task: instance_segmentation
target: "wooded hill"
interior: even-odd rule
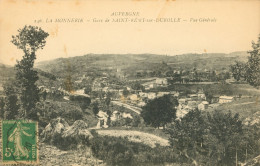
[[[169,68],[175,69],[190,70],[195,67],[202,70],[224,70],[224,69],[228,70],[231,64],[232,64],[236,61],[246,61],[248,56],[247,52],[235,52],[228,54],[219,53],[199,54],[185,54],[173,56],[150,54],[88,54],[83,56],[79,56],[67,58],[60,58],[48,61],[41,62],[36,65],[36,67],[44,71],[49,72],[55,75],[60,76],[64,75],[64,73],[77,74],[81,74],[85,72],[93,72],[98,70],[101,71],[114,70],[119,69],[124,72],[128,74],[142,70],[153,71],[159,68]],[[167,64],[167,67],[164,65]]]

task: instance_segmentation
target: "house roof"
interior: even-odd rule
[[[234,98],[231,96],[220,96],[219,99],[221,99],[232,100]]]

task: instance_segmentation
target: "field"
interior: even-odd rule
[[[222,104],[216,108],[218,109],[216,110],[224,110],[228,111],[230,110],[232,114],[239,113],[241,119],[244,120],[245,118],[249,118],[253,116],[253,114],[260,110],[260,98],[256,96],[256,97],[247,98],[241,99],[239,99],[230,103],[226,103]],[[209,111],[212,111],[212,109],[209,109]]]

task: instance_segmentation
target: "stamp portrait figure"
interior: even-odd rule
[[[29,153],[28,149],[25,148],[22,144],[22,139],[23,134],[27,136],[33,136],[25,131],[26,130],[30,129],[30,128],[23,126],[22,125],[20,121],[17,123],[17,127],[16,127],[8,138],[8,139],[10,142],[14,142],[15,151],[13,155],[17,158],[20,159],[20,157],[24,157],[29,158]]]

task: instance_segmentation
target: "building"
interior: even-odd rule
[[[129,96],[130,102],[135,103],[139,103],[137,102],[141,99],[140,98],[137,94],[133,94]]]
[[[150,99],[155,99],[157,97],[156,94],[157,93],[151,92],[147,94],[149,95],[147,96],[149,100]]]
[[[191,100],[196,101],[194,100],[198,100],[198,95],[196,94],[191,94],[190,96]]]
[[[219,103],[228,103],[233,101],[234,99],[234,97],[230,96],[220,96],[219,99]]]
[[[111,121],[116,121],[120,119],[121,117],[120,112],[116,111],[114,111],[111,117]]]
[[[147,98],[148,97],[148,93],[143,92],[139,92],[139,96],[143,98]]]
[[[186,103],[186,99],[182,98],[178,100],[178,103],[181,104],[185,104]]]
[[[104,112],[100,110],[97,115],[98,120],[99,120],[97,124],[97,128],[108,128],[108,123],[107,125],[108,117],[107,113]]]
[[[198,99],[205,100],[206,100],[206,96],[205,93],[204,93],[201,91],[200,91],[197,93]]]
[[[202,111],[207,109],[209,104],[207,101],[205,101],[201,102],[198,106],[198,109]]]
[[[126,112],[122,113],[122,118],[126,118],[133,119],[132,115],[129,113],[124,113]]]
[[[163,86],[164,85],[168,85],[168,82],[166,78],[157,78],[155,81],[156,84],[159,85]]]
[[[170,94],[170,92],[158,92],[157,97],[162,97],[162,96]]]

